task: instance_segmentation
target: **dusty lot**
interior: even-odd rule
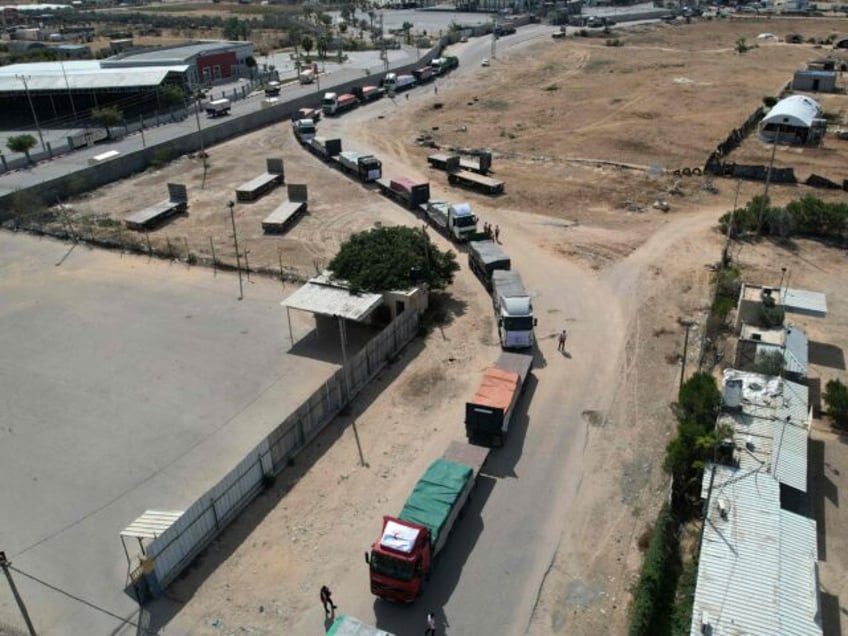
[[[540,586],[525,624],[502,623],[502,633],[564,634],[625,633],[630,586],[642,560],[636,542],[664,496],[667,481],[658,464],[674,423],[667,405],[674,399],[682,340],[681,319],[701,318],[709,303],[709,265],[718,259],[722,243],[714,222],[735,200],[735,184],[717,180],[717,194],[702,189],[705,179],[683,179],[667,216],[649,207],[674,180],[631,169],[587,166],[573,159],[591,159],[667,168],[701,165],[709,152],[762,101],[779,89],[802,63],[823,53],[808,45],[763,44],[741,57],[733,48],[738,37],[753,42],[761,31],[822,37],[844,29],[844,22],[773,20],[644,27],[621,35],[624,47],[608,47],[594,38],[532,43],[504,51],[490,68],[464,67],[440,85],[439,94],[419,92],[395,105],[386,101],[325,125],[353,148],[377,152],[389,175],[402,171],[427,175],[426,150],[413,145],[414,137],[425,131],[447,145],[495,148],[497,176],[507,182],[508,194],[493,200],[448,189],[443,175],[431,175],[435,194],[472,200],[482,217],[503,227],[506,244],[537,296],[541,350],[551,361],[537,371],[539,386],[529,411],[532,422],[551,413],[555,402],[576,437],[562,469],[563,489],[546,500],[557,529],[550,544],[557,547],[536,583]],[[330,579],[351,612],[370,619],[375,611],[364,587],[360,553],[381,513],[397,507],[417,474],[456,434],[443,424],[470,389],[475,376],[496,354],[485,294],[465,271],[452,291],[468,305],[414,351],[397,375],[388,374],[354,413],[370,467],[358,467],[351,421],[340,421],[305,464],[311,470],[283,476],[274,495],[254,506],[210,552],[211,558],[174,589],[171,603],[156,609],[153,621],[170,622],[175,633],[217,633],[221,627],[264,633],[315,633],[322,621],[314,590]],[[282,194],[238,208],[240,233],[254,264],[275,268],[281,255],[286,268],[307,275],[350,232],[379,223],[409,223],[412,216],[325,167],[294,144],[286,124],[210,149],[212,172],[201,192],[199,161],[186,158],[163,169],[94,194],[74,207],[90,214],[108,210],[117,218],[161,198],[165,180],[183,180],[190,186],[191,212],[150,236],[161,245],[167,237],[187,236],[190,249],[200,254],[209,236],[226,247],[230,240],[224,203],[238,183],[261,171],[265,156],[285,156],[290,181],[311,185],[310,213],[284,238],[262,238],[259,223]],[[832,317],[809,327],[812,338],[848,347],[848,309],[837,299],[845,266],[845,254],[801,241],[793,252],[768,244],[739,246],[736,253],[751,279],[771,283],[782,265],[793,271],[793,284],[829,293]],[[827,516],[822,584],[844,608],[846,594],[840,552],[838,493],[847,447],[825,430],[830,498],[821,505]],[[452,635],[484,631],[498,607],[467,617],[447,603]],[[565,319],[573,336],[573,365],[554,364],[552,336]],[[772,187],[771,196],[782,202],[811,190]],[[762,190],[762,184],[740,184],[739,203]],[[419,616],[410,624],[390,615],[382,624],[417,630]],[[525,455],[545,438],[532,429],[525,440]],[[344,518],[344,536],[329,530]],[[223,247],[219,258],[233,258],[232,248]],[[478,572],[474,553],[465,567]],[[456,587],[455,596],[465,594],[470,583]],[[817,369],[823,377],[845,370]]]

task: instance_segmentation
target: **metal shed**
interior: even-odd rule
[[[835,71],[819,70],[814,70],[809,69],[796,71],[793,78],[792,89],[796,91],[817,92],[835,92],[836,84],[837,75]]]
[[[791,143],[805,143],[811,136],[811,131],[823,123],[821,106],[812,98],[802,95],[793,95],[779,101],[768,113],[761,122],[760,134],[768,141],[785,141]]]

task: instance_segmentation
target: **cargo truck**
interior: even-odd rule
[[[532,300],[523,286],[523,282],[518,272],[510,270],[495,270],[492,274],[492,299],[498,327],[499,337],[502,348],[507,349],[524,349],[533,347],[535,342],[534,331],[537,321],[534,317],[533,312]]]
[[[231,103],[229,99],[219,99],[206,103],[205,110],[209,117],[213,117],[223,116],[229,114],[231,106]]]
[[[352,617],[344,615],[340,615],[335,620],[326,633],[326,636],[395,636],[384,630],[366,624]]]
[[[384,516],[380,537],[373,543],[370,553],[366,553],[366,560],[369,564],[371,593],[381,598],[411,603],[420,595],[425,580],[429,578],[435,558],[446,544],[447,539],[472,491],[479,473],[489,453],[488,449],[452,441],[443,457],[433,462],[418,482],[397,517]]]
[[[492,276],[495,270],[511,270],[511,262],[509,257],[494,241],[486,240],[482,241],[473,241],[469,243],[468,261],[470,269],[474,272],[488,290],[492,290]]]
[[[337,138],[330,139],[323,137],[314,136],[306,146],[312,153],[324,161],[329,162],[342,151],[342,140]]]
[[[295,121],[299,119],[310,119],[317,123],[321,119],[322,111],[320,107],[314,108],[307,107],[305,108],[301,108],[292,115],[292,120]]]
[[[418,181],[405,177],[400,177],[389,180],[381,178],[376,181],[382,193],[398,202],[406,208],[411,210],[418,209],[420,205],[429,202],[430,194],[429,182],[424,182]]]
[[[427,82],[434,78],[435,74],[434,70],[431,65],[428,65],[412,71],[412,74],[418,84],[422,84]]]
[[[412,75],[399,75],[395,73],[388,73],[385,78],[381,81],[381,85],[387,92],[394,93],[413,88],[416,84],[416,78]]]
[[[504,181],[465,170],[459,170],[454,172],[450,172],[448,176],[448,180],[451,185],[457,185],[482,192],[489,195],[502,194],[504,191]]]
[[[471,401],[466,403],[465,426],[469,442],[486,446],[503,446],[513,416],[531,370],[533,358],[530,354],[503,352],[494,366],[486,370],[480,385]]]
[[[351,91],[359,101],[364,103],[376,100],[381,98],[385,95],[385,90],[377,86],[369,85],[359,87],[354,87]]]
[[[442,75],[458,67],[459,63],[458,57],[454,56],[447,56],[434,59],[431,63],[432,67],[437,74]]]
[[[426,217],[440,232],[456,242],[464,242],[470,240],[477,232],[477,218],[472,212],[471,204],[465,203],[452,204],[439,200],[430,200],[427,204],[422,204],[420,208]]]
[[[301,144],[309,144],[315,136],[316,132],[316,127],[314,121],[311,119],[300,119],[292,122],[293,131],[295,136]]]
[[[346,151],[348,152],[340,152],[334,159],[343,172],[353,175],[362,182],[371,182],[376,181],[382,177],[382,165],[380,160],[376,157],[372,155],[367,155],[356,152]]]
[[[322,105],[322,109],[325,115],[337,115],[354,108],[359,105],[359,101],[355,95],[349,93],[339,95],[333,92],[328,92],[324,94]]]
[[[281,83],[278,81],[270,81],[265,88],[265,93],[267,97],[279,96],[281,92]]]

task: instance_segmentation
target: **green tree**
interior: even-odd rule
[[[234,17],[226,19],[222,28],[222,35],[228,40],[247,40],[251,30],[249,22],[240,20]]]
[[[251,78],[255,77],[254,76],[256,67],[257,67],[257,63],[256,59],[252,56],[248,56],[245,60],[245,64],[249,70]]]
[[[453,251],[440,251],[431,241],[426,232],[419,229],[401,226],[374,229],[354,234],[344,243],[329,265],[334,277],[347,281],[354,290],[377,292],[395,289],[405,289],[418,282],[425,282],[433,289],[443,289],[453,281],[454,274],[460,269]]]
[[[186,96],[184,91],[180,86],[174,85],[165,85],[159,88],[160,99],[161,103],[165,105],[169,109],[184,105],[186,100]]]
[[[680,421],[690,422],[699,426],[704,430],[712,430],[721,405],[721,394],[713,376],[705,372],[697,372],[681,386],[676,407],[678,417]]]
[[[119,124],[124,121],[123,113],[115,107],[104,107],[102,108],[96,108],[91,110],[91,119],[105,127],[107,134],[107,138],[111,138],[111,127]]]
[[[775,350],[762,352],[756,355],[752,370],[757,373],[770,376],[780,376],[784,368],[784,359],[782,351]]]
[[[838,426],[843,427],[848,426],[848,388],[838,379],[834,379],[827,382],[825,390],[822,397],[827,407],[827,413]]]
[[[741,37],[736,40],[735,45],[735,49],[738,53],[743,54],[747,52],[751,48],[747,44],[745,37]]]
[[[410,44],[411,34],[411,30],[414,26],[411,22],[405,21],[402,25],[402,29],[405,33],[407,44]]]
[[[307,57],[308,57],[310,53],[314,46],[314,42],[312,38],[308,35],[304,35],[300,43],[301,48],[303,49]]]
[[[6,144],[7,148],[13,152],[24,153],[29,163],[33,163],[29,153],[29,151],[38,143],[35,137],[29,134],[20,134],[8,138]]]

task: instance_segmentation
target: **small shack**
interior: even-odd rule
[[[796,91],[813,92],[835,92],[836,86],[837,72],[829,70],[805,69],[796,71],[793,77],[792,90]]]

